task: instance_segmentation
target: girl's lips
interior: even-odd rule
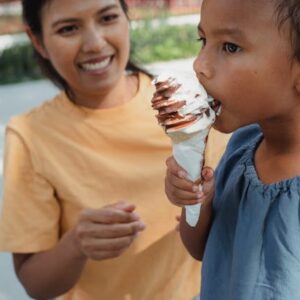
[[[219,116],[221,112],[221,108],[222,106],[220,101],[216,99],[212,98],[211,97],[211,101],[209,103],[210,107],[215,111],[217,117],[218,116]]]

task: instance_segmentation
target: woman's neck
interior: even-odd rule
[[[131,100],[137,93],[139,84],[138,80],[138,76],[135,74],[129,75],[121,76],[119,80],[115,86],[104,91],[99,91],[99,93],[93,93],[77,91],[76,92],[74,97],[72,97],[72,101],[77,105],[85,107],[92,109],[102,109],[115,107],[123,104]]]

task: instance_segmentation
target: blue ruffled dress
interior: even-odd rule
[[[258,178],[254,164],[254,154],[257,147],[262,138],[262,134],[258,125],[251,125],[238,130],[232,137],[225,153],[216,172],[216,194],[214,202],[215,217],[206,246],[203,260],[202,271],[201,300],[300,300],[300,176],[269,185],[263,184]]]

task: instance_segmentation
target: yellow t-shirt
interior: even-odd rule
[[[139,74],[139,91],[132,100],[123,105],[109,109],[93,110],[74,105],[63,93],[30,112],[12,119],[7,127],[6,138],[4,179],[4,198],[0,226],[0,250],[18,253],[33,253],[53,248],[64,233],[75,225],[79,211],[86,207],[98,208],[124,199],[137,206],[137,212],[147,227],[121,257],[102,261],[88,261],[76,286],[59,299],[87,300],[188,300],[199,291],[199,263],[190,258],[182,245],[178,234],[174,229],[176,224],[175,215],[179,215],[179,209],[170,204],[164,194],[165,159],[171,154],[170,141],[157,124],[150,102],[153,92],[150,80],[146,75]],[[219,147],[223,152],[227,138],[220,137]]]

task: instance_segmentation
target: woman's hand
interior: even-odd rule
[[[165,192],[170,202],[176,205],[181,207],[187,205],[191,205],[199,203],[202,203],[203,205],[207,205],[211,204],[214,194],[214,174],[213,170],[209,167],[204,167],[202,170],[202,184],[197,184],[187,179],[187,172],[177,164],[176,160],[172,157],[169,157],[166,162],[167,167],[167,171],[165,181]]]
[[[138,215],[134,211],[136,206],[124,202],[120,202],[100,209],[86,209],[81,212],[78,223],[74,230],[75,241],[82,255],[88,258],[96,260],[101,260],[120,256],[131,244],[137,236],[139,232],[145,229],[145,225],[140,219]]]

